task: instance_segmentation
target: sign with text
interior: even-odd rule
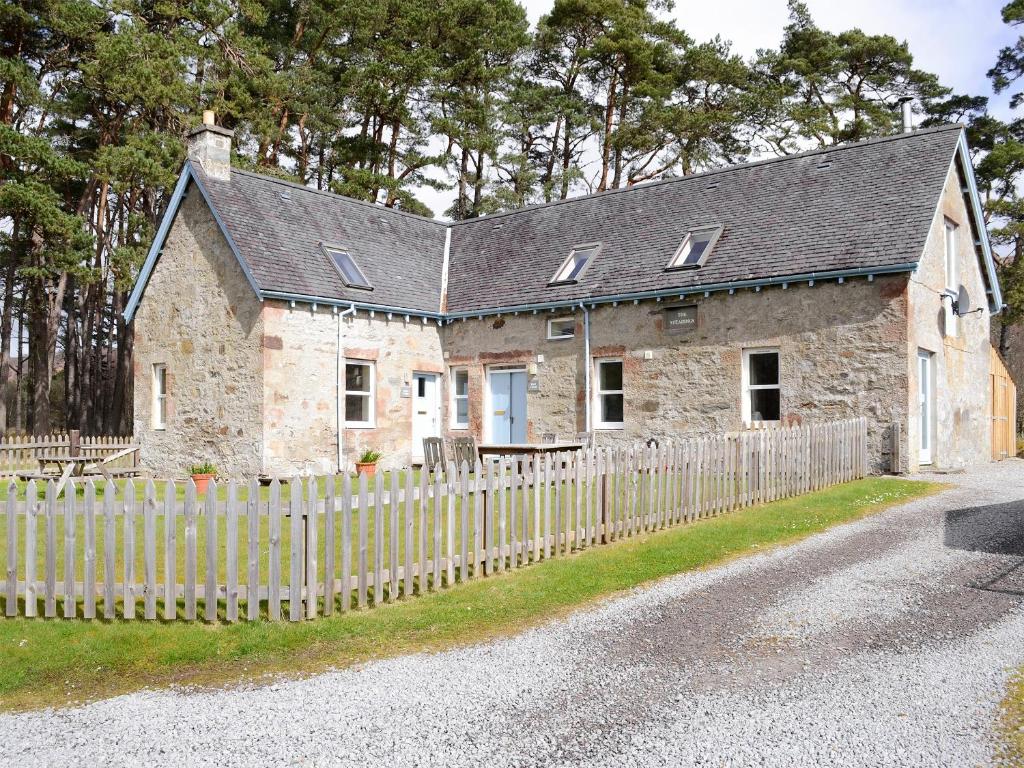
[[[697,305],[685,305],[679,306],[667,307],[664,311],[664,327],[667,333],[676,334],[682,334],[694,331],[697,327],[698,310]]]

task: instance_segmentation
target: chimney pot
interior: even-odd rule
[[[213,110],[204,110],[203,113],[202,121],[204,125],[211,126],[215,125],[215,114]]]
[[[914,132],[914,127],[912,109],[912,99],[908,97],[900,100],[902,128],[902,133],[910,133]]]

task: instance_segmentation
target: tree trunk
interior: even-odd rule
[[[611,141],[616,105],[617,73],[613,71],[609,83],[604,122],[601,160],[602,164],[601,175],[597,191],[605,191],[608,187],[608,178],[610,163]]]

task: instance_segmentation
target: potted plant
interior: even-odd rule
[[[197,494],[205,494],[209,481],[215,477],[217,473],[215,466],[207,460],[203,463],[191,466],[189,471],[196,488]]]
[[[358,474],[364,474],[369,478],[375,475],[378,462],[382,456],[382,452],[370,449],[366,449],[361,453],[359,458],[356,462],[356,469]]]

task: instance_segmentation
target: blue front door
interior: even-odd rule
[[[491,441],[497,444],[505,444],[522,443],[526,441],[526,400],[527,380],[525,371],[491,371],[490,376],[491,404],[492,408],[492,430]]]

